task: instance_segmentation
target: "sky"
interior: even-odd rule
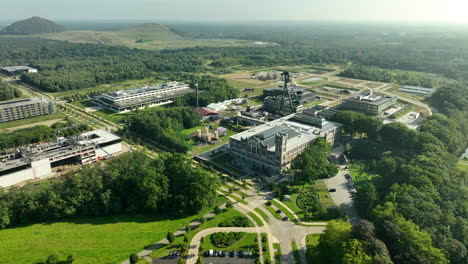
[[[23,19],[33,16],[38,16],[54,20],[70,21],[125,20],[176,21],[328,21],[350,21],[363,22],[367,21],[386,22],[443,22],[468,23],[468,0],[18,0],[0,0],[0,19],[5,20],[14,20]]]

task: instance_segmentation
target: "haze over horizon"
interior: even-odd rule
[[[9,2],[0,14],[3,20],[19,20],[34,16],[38,16],[54,20],[117,20],[190,21],[340,21],[369,22],[435,22],[468,23],[468,17],[465,13],[468,8],[468,1],[460,0],[397,0],[392,1],[376,0],[288,0],[285,5],[285,1],[273,0],[239,0],[235,1],[221,0],[201,0],[197,1],[189,0],[102,0],[98,1],[84,0],[76,1],[50,0],[25,0],[17,2]]]

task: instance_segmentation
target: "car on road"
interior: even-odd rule
[[[269,201],[265,203],[267,207],[268,206],[271,206],[273,204]]]
[[[284,221],[288,221],[289,220],[288,217],[283,217],[282,220]]]
[[[276,210],[276,213],[281,214],[281,210],[277,209],[279,210]]]
[[[336,189],[334,188],[330,189],[329,188],[329,192],[336,192]]]

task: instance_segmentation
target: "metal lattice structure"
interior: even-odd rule
[[[279,109],[279,113],[284,114],[296,113],[302,106],[300,101],[296,93],[292,87],[291,86],[291,81],[292,77],[290,73],[288,72],[284,72],[280,75],[282,75],[284,80],[284,85],[283,92],[281,97]]]

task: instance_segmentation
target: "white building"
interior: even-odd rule
[[[0,68],[0,72],[1,72],[8,75],[15,75],[23,73],[37,73],[38,71],[37,69],[27,66],[13,66],[9,67],[4,67]]]
[[[87,132],[75,137],[71,137],[66,139],[62,138],[54,142],[43,143],[22,147],[10,152],[0,153],[0,186],[5,187],[11,186],[29,180],[39,180],[52,174],[52,168],[65,164],[89,164],[111,156],[114,154],[122,151],[122,147],[121,138],[103,130],[94,130],[96,131]]]
[[[169,103],[171,103],[174,98],[182,96],[193,91],[188,84],[175,82],[168,82],[167,84],[148,86],[136,89],[128,90],[124,90],[102,94],[102,95],[95,97],[95,101],[100,104],[113,111],[122,113],[146,107],[151,107]]]

